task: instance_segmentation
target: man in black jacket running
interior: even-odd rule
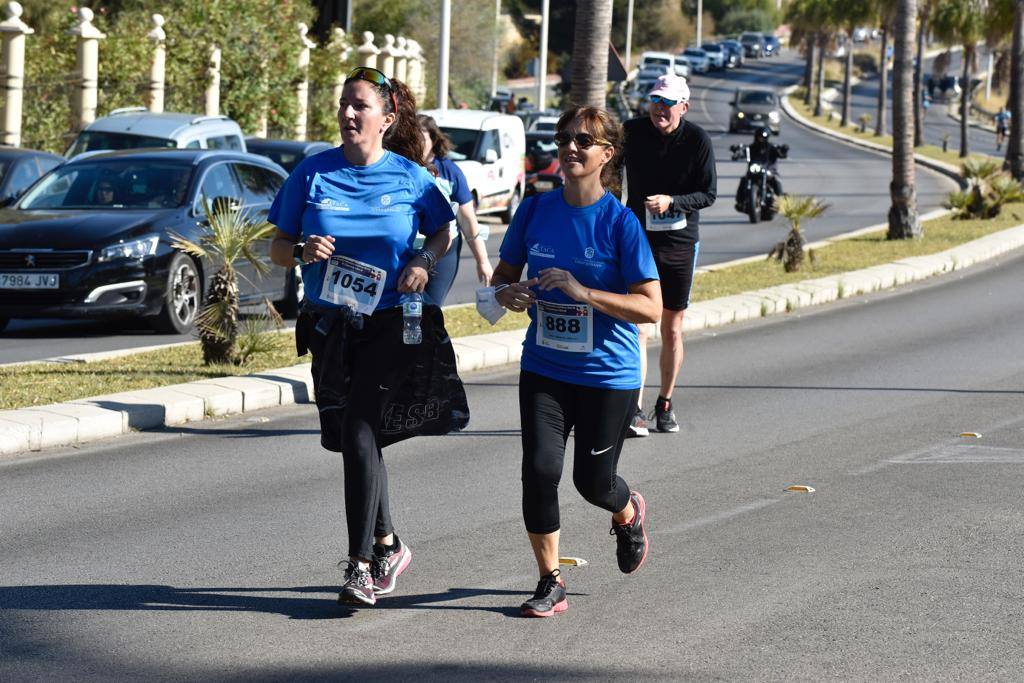
[[[688,109],[689,89],[685,80],[670,73],[659,77],[649,95],[648,116],[629,120],[624,126],[627,205],[644,225],[659,272],[664,306],[661,320],[660,389],[654,412],[655,427],[661,432],[677,432],[679,428],[672,406],[672,393],[683,359],[683,317],[688,304],[699,247],[699,210],[711,206],[716,199],[717,179],[712,144],[705,130],[683,118]],[[648,430],[642,407],[642,401],[629,428],[632,435],[645,436]],[[653,330],[640,325],[642,377],[646,376],[646,343]]]

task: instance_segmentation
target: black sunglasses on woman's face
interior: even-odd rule
[[[553,139],[558,147],[563,147],[568,145],[571,141],[575,142],[577,148],[581,150],[586,150],[595,145],[610,145],[608,141],[599,139],[588,133],[584,132],[573,134],[563,131],[556,133]]]

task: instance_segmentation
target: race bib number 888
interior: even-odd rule
[[[590,353],[593,349],[592,306],[581,304],[561,304],[537,300],[537,345],[545,347],[574,353]]]

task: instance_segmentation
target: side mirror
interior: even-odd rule
[[[484,158],[484,162],[489,164],[498,162],[498,156],[497,151],[492,148],[485,150]]]

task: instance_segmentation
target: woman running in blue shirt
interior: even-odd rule
[[[308,158],[293,171],[273,203],[267,220],[278,227],[271,251],[272,261],[285,267],[301,262],[306,301],[296,328],[297,343],[306,343],[313,356],[312,370],[321,422],[321,445],[343,454],[346,515],[350,555],[339,602],[371,606],[379,595],[390,593],[412,557],[409,549],[394,532],[389,510],[387,474],[382,457],[384,411],[400,386],[423,359],[421,346],[404,346],[401,298],[404,293],[424,291],[431,270],[450,245],[448,225],[454,216],[447,199],[419,161],[423,159],[422,138],[416,119],[416,102],[407,87],[376,70],[360,66],[348,75],[340,98],[338,116],[343,145]],[[429,343],[433,318],[423,314],[423,347]],[[413,244],[418,231],[426,235],[424,248],[414,253]]]
[[[631,574],[642,565],[647,555],[646,504],[642,495],[632,490],[615,471],[626,430],[633,414],[641,381],[637,323],[657,322],[662,306],[657,268],[639,220],[605,188],[614,182],[622,147],[622,129],[605,111],[591,107],[578,107],[562,114],[557,125],[558,158],[565,178],[565,187],[533,197],[519,208],[502,242],[499,263],[492,278],[498,302],[514,311],[529,310],[531,321],[524,343],[519,388],[523,452],[522,476],[524,521],[541,577],[534,595],[521,606],[523,616],[548,617],[567,609],[565,585],[559,570],[559,519],[558,492],[568,434],[575,428],[573,483],[587,501],[612,513],[611,533],[617,536],[617,555],[620,571]],[[520,281],[524,267],[528,279]]]
[[[480,236],[480,230],[474,208],[473,197],[466,178],[461,169],[447,155],[451,148],[451,143],[431,116],[421,114],[417,117],[424,140],[425,152],[424,164],[435,167],[438,173],[436,182],[449,197],[457,219],[451,225],[452,244],[448,251],[438,262],[436,274],[430,278],[426,290],[428,297],[439,306],[443,305],[457,275],[463,242],[467,244],[476,263],[477,280],[484,286],[488,285],[493,272],[484,243]]]

